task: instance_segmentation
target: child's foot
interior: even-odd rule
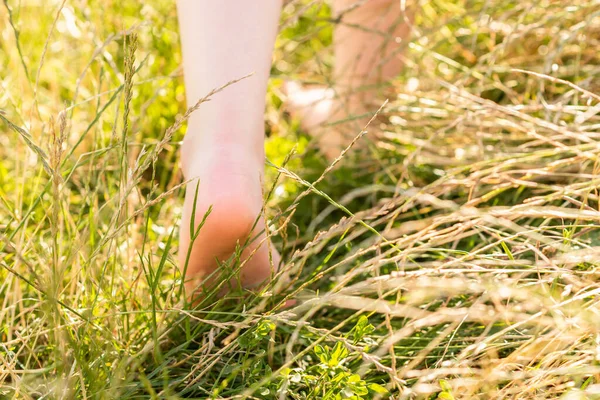
[[[336,95],[334,90],[330,88],[318,87],[304,88],[296,82],[287,82],[283,89],[286,99],[286,107],[292,115],[299,120],[301,127],[317,141],[320,150],[330,162],[334,160],[352,141],[358,135],[370,118],[369,114],[363,111],[365,107],[356,100],[356,96],[350,100],[346,99],[342,101]]]
[[[244,264],[239,273],[239,279],[235,278],[230,281],[231,287],[254,287],[264,282],[275,272],[280,260],[278,253],[268,244],[264,233],[265,225],[263,217],[258,218],[261,212],[263,202],[261,178],[264,160],[250,153],[247,149],[235,144],[224,146],[191,146],[185,143],[182,152],[182,163],[186,179],[200,179],[195,212],[195,230],[211,205],[212,211],[193,243],[186,271],[188,296],[203,283],[217,282],[220,274],[226,274],[230,272],[219,268],[217,261],[223,262],[231,258],[239,244],[241,248],[248,240],[252,241],[241,254],[240,262]],[[190,242],[190,227],[197,180],[187,185],[180,235],[179,259],[181,268],[185,268]],[[198,149],[195,153],[190,147]]]
[[[315,138],[321,151],[329,161],[334,160],[359,132],[356,128],[356,121],[347,120],[347,113],[340,101],[336,97],[334,90],[330,88],[318,87],[304,88],[295,82],[287,82],[283,88],[286,96],[286,105],[291,114],[298,119],[303,130]]]

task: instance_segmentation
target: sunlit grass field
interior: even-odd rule
[[[282,254],[285,279],[278,278],[259,292],[237,291],[223,297],[207,294],[199,305],[185,302],[177,259],[177,240],[185,184],[179,167],[179,149],[187,118],[175,4],[166,0],[4,0],[0,7],[0,398],[15,399],[555,399],[600,399],[600,197],[600,3],[592,1],[433,0],[406,3],[416,11],[410,39],[401,44],[404,72],[381,88],[380,112],[367,127],[356,127],[356,141],[331,165],[285,109],[284,81],[331,85],[331,34],[336,20],[325,1],[287,0],[276,45],[265,115],[266,149],[265,206],[272,243]],[[235,255],[223,267],[235,272],[240,263]]]

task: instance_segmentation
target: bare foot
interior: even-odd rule
[[[280,260],[278,253],[268,245],[264,233],[265,226],[264,219],[260,215],[263,203],[261,179],[264,161],[249,153],[247,149],[231,144],[224,146],[202,146],[198,152],[191,151],[185,144],[182,153],[182,164],[187,179],[199,178],[199,186],[195,214],[195,231],[211,205],[213,209],[192,245],[187,268],[185,267],[191,240],[190,229],[197,180],[187,185],[180,235],[179,261],[186,274],[188,296],[203,283],[209,285],[218,280],[218,275],[228,271],[217,271],[219,264],[231,258],[238,246],[243,246],[249,238],[252,242],[241,253],[240,261],[243,265],[238,277],[230,281],[231,287],[254,287],[264,282],[275,272]]]
[[[286,105],[292,116],[298,119],[302,128],[317,140],[319,148],[329,161],[334,160],[361,130],[360,122],[365,118],[355,119],[348,106],[338,99],[333,89],[321,87],[304,88],[296,82],[287,82],[283,89],[287,98]]]

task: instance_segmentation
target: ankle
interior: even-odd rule
[[[264,148],[241,142],[237,142],[229,140],[218,141],[218,137],[216,140],[203,140],[197,137],[189,137],[192,135],[186,135],[181,146],[181,165],[185,177],[189,179],[195,177],[198,173],[207,169],[221,169],[235,171],[259,171],[261,175],[264,168]]]

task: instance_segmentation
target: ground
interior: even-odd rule
[[[0,342],[0,398],[183,398],[338,399],[599,398],[600,360],[598,258],[600,254],[598,81],[600,6],[592,1],[419,1],[410,42],[403,44],[404,71],[381,91],[381,112],[342,159],[330,165],[285,109],[284,81],[330,84],[331,33],[334,22],[326,2],[287,1],[276,46],[265,119],[267,155],[265,189],[270,238],[284,259],[282,269],[288,276],[256,292],[237,291],[223,297],[208,293],[200,304],[185,303],[177,260],[177,233],[184,191],[178,156],[186,115],[175,7],[172,1],[73,1],[5,0],[0,7]],[[224,267],[235,273],[240,261],[234,255]]]

